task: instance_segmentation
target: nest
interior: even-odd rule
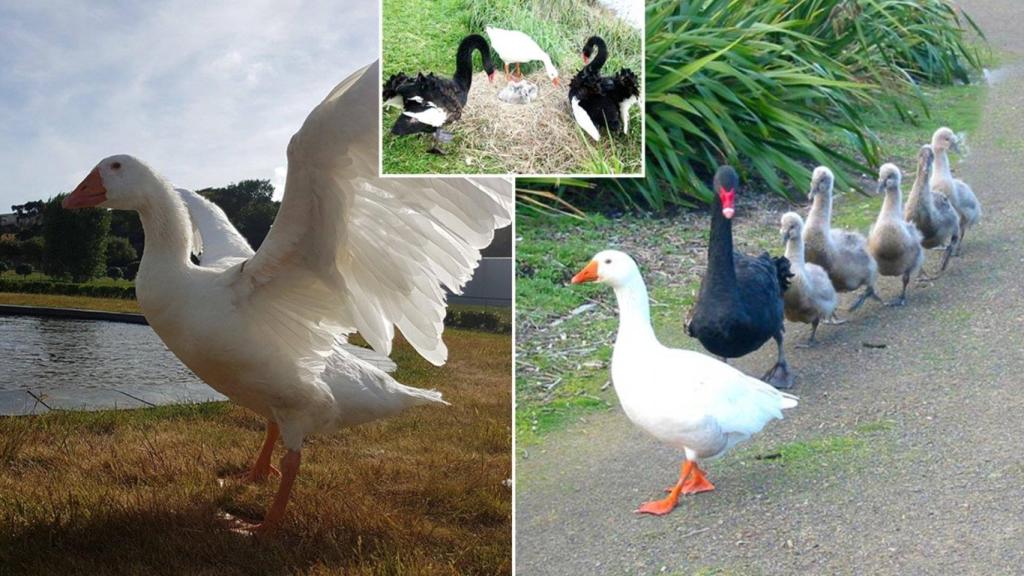
[[[593,142],[577,125],[571,114],[568,101],[568,78],[563,78],[562,87],[555,87],[542,70],[525,76],[530,81],[538,85],[539,92],[537,99],[527,104],[512,104],[501,101],[497,96],[507,85],[503,74],[499,69],[492,84],[482,71],[474,76],[467,104],[463,110],[461,119],[448,129],[459,135],[461,147],[450,149],[449,153],[461,155],[468,167],[478,165],[478,159],[490,157],[512,174],[584,174],[592,172],[592,160],[601,151],[611,154],[611,144],[605,133],[600,142]],[[629,140],[617,135],[614,144],[619,157],[640,158],[640,150],[623,150]],[[630,130],[639,130],[641,120],[634,107]]]

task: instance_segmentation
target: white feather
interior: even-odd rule
[[[447,119],[448,115],[443,109],[435,106],[432,102],[428,102],[429,109],[419,112],[413,112],[407,111],[403,112],[404,115],[415,119],[418,121],[431,126],[438,127],[442,127]]]
[[[638,102],[637,98],[635,96],[631,96],[620,103],[620,114],[623,124],[623,133],[628,135],[628,131],[630,112],[630,108]]]
[[[578,125],[589,135],[596,141],[600,141],[600,135],[598,130],[593,121],[584,109],[579,104],[579,99],[575,97],[571,99],[571,104],[573,115]]]

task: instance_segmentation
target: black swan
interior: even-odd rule
[[[385,105],[400,107],[404,110],[391,129],[391,133],[399,136],[420,133],[434,133],[434,143],[431,152],[443,153],[440,144],[451,140],[453,136],[442,128],[459,119],[466,103],[471,85],[473,72],[472,55],[473,50],[479,50],[488,79],[493,82],[495,71],[487,41],[477,33],[466,37],[461,41],[456,54],[456,71],[452,79],[429,73],[425,75],[421,72],[414,77],[401,73],[393,75],[385,82],[382,95]]]
[[[739,179],[734,169],[728,166],[721,166],[714,177],[714,192],[706,274],[702,281],[698,299],[687,327],[688,334],[698,339],[708,351],[723,358],[741,357],[759,348],[770,338],[774,338],[778,348],[777,363],[761,378],[777,388],[789,388],[793,382],[783,351],[784,313],[783,294],[789,285],[790,263],[785,257],[773,258],[767,253],[754,257],[734,251],[730,218],[734,215],[734,201]]]
[[[569,99],[574,118],[584,131],[596,141],[600,140],[598,126],[605,125],[610,133],[621,132],[628,133],[629,108],[638,103],[640,94],[638,77],[629,69],[625,67],[613,76],[601,76],[601,69],[606,61],[608,52],[605,41],[596,35],[587,40],[582,51],[585,66],[575,75],[570,84]],[[591,62],[590,55],[596,46],[597,56]]]

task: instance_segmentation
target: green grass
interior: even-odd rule
[[[12,270],[0,273],[0,279],[20,281],[39,281],[58,282],[60,281],[40,272],[36,272],[23,276],[17,274]],[[100,286],[106,286],[129,287],[133,286],[133,281],[122,279],[114,279],[106,277],[91,279],[81,284]]]
[[[524,74],[539,73],[540,90],[559,90],[564,97],[571,77],[582,67],[581,48],[590,34],[600,34],[609,44],[610,57],[605,69],[612,72],[627,66],[638,74],[642,73],[641,34],[596,5],[592,0],[560,0],[542,3],[525,0],[385,0],[383,18],[383,77],[400,72],[411,74],[421,71],[451,76],[455,68],[455,50],[463,37],[472,33],[484,34],[486,25],[523,31],[535,39],[548,53],[560,71],[563,87],[556,89],[549,84],[539,62],[522,66]],[[384,172],[391,174],[514,173],[522,162],[502,156],[487,139],[494,136],[470,128],[469,107],[461,120],[450,127],[455,139],[446,145],[447,156],[427,154],[428,137],[394,137],[387,131],[401,112],[390,108],[384,111],[383,160]],[[555,115],[565,123],[558,134],[530,134],[524,139],[517,136],[516,148],[529,155],[533,146],[544,147],[551,138],[573,139],[572,154],[576,168],[565,172],[581,174],[636,173],[642,171],[641,112],[634,108],[629,134],[594,143],[572,122],[567,102],[560,96],[553,110],[543,109],[543,113]],[[501,126],[495,115],[502,113],[514,118],[521,113],[516,107],[508,109],[496,101],[486,108],[494,125]],[[492,50],[499,73],[495,85],[504,85],[501,70],[503,64]],[[474,71],[478,73],[483,69],[479,57],[474,55]],[[425,26],[421,23],[426,13],[435,25]],[[546,100],[535,101],[534,106],[546,106]],[[507,152],[508,147],[502,143],[500,152]],[[480,77],[475,75],[474,90]]]
[[[394,418],[309,439],[284,525],[275,536],[258,541],[226,531],[217,517],[222,511],[258,520],[278,487],[276,479],[259,486],[216,480],[246,470],[262,439],[263,421],[249,412],[228,402],[104,412],[54,412],[28,417],[0,417],[0,574],[345,574],[368,575],[425,574],[511,574],[511,491],[502,483],[511,476],[510,336],[451,330],[445,333],[451,356],[446,367],[432,367],[403,341],[395,342],[396,378],[409,385],[440,389],[452,406],[420,407]]]

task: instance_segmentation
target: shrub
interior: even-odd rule
[[[107,268],[107,277],[114,279],[120,279],[124,276],[121,268],[114,266],[112,266]]]
[[[4,273],[10,269],[10,265],[5,261],[0,260],[0,274]]]
[[[123,272],[123,276],[125,279],[134,281],[137,275],[140,263],[139,261],[135,261],[130,263],[124,268]]]
[[[107,238],[106,251],[106,259],[108,266],[117,267],[123,267],[138,259],[137,252],[127,238],[115,236],[111,236]]]
[[[14,292],[27,293],[75,295],[108,298],[135,299],[135,287],[126,287],[111,285],[98,285],[67,282],[58,282],[50,280],[25,280],[0,278],[0,292]]]
[[[32,265],[27,263],[21,263],[16,266],[15,270],[16,274],[23,276],[27,276],[33,273],[34,269]]]

